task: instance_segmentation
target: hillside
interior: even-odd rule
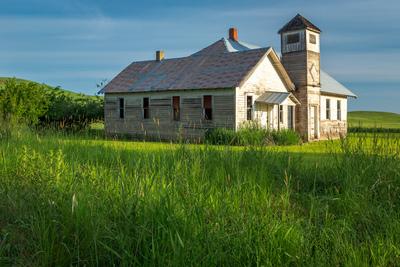
[[[366,128],[393,128],[400,129],[400,114],[387,112],[362,111],[354,111],[348,113],[348,119],[350,127],[358,127],[360,126]]]
[[[57,92],[57,93],[72,97],[73,98],[99,98],[95,96],[91,96],[80,93],[78,93],[63,89],[58,87],[54,87],[47,85],[45,85],[45,88],[49,90],[56,90]],[[9,77],[0,77],[0,88],[2,85],[7,80],[12,78]],[[31,82],[38,83],[33,81],[18,78],[16,78],[17,82]]]

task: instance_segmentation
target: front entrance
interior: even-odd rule
[[[318,130],[317,111],[317,107],[315,106],[310,106],[310,121],[309,119],[310,127],[310,138],[311,140],[319,138],[318,137]]]
[[[293,121],[294,113],[294,106],[288,106],[288,128],[290,129],[294,129],[294,119]]]

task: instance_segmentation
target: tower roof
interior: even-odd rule
[[[318,33],[322,31],[316,26],[308,20],[301,15],[299,14],[298,14],[277,32],[280,34],[283,32],[294,31],[296,30],[307,29],[318,32]]]

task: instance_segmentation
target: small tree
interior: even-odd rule
[[[8,133],[17,126],[22,125],[26,125],[30,126],[35,125],[39,122],[39,118],[44,115],[48,107],[48,102],[46,97],[43,93],[43,86],[32,82],[17,82],[15,78],[7,80],[2,88],[0,88],[0,131]]]

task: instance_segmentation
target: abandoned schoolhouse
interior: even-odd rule
[[[223,38],[189,56],[178,58],[164,58],[164,51],[157,51],[153,60],[134,62],[127,67],[100,91],[105,94],[105,130],[108,135],[121,134],[153,136],[165,139],[188,138],[202,138],[207,130],[219,127],[237,130],[250,121],[257,123],[261,127],[278,130],[283,129],[294,129],[307,141],[341,137],[347,133],[347,98],[356,96],[350,91],[320,68],[320,29],[304,17],[298,14],[278,31],[281,39],[281,56],[271,47],[261,47],[240,41],[236,27],[229,29],[228,38]]]

